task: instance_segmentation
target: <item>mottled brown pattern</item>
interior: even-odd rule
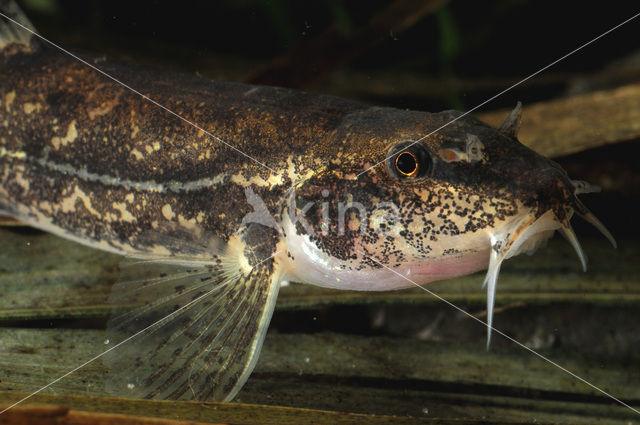
[[[241,218],[251,211],[243,192],[250,185],[275,215],[283,210],[288,191],[296,183],[297,203],[315,202],[307,218],[314,230],[312,238],[322,250],[340,259],[353,258],[357,232],[321,234],[319,227],[320,202],[328,202],[334,212],[338,202],[349,199],[371,210],[379,200],[394,202],[401,210],[400,236],[413,250],[412,255],[424,258],[464,251],[464,246],[449,246],[445,252],[432,252],[431,241],[480,230],[516,212],[516,202],[542,212],[551,208],[564,215],[559,202],[569,196],[565,172],[512,138],[470,117],[465,117],[421,141],[432,161],[428,176],[400,182],[384,163],[355,180],[356,175],[381,160],[399,143],[418,139],[460,115],[454,111],[431,113],[371,107],[344,100],[278,88],[207,81],[196,77],[161,73],[133,66],[94,61],[100,68],[276,171],[272,172],[77,61],[57,51],[34,44],[33,52],[7,49],[0,53],[0,146],[4,152],[0,166],[0,207],[5,211],[37,223],[46,217],[56,227],[83,240],[97,240],[121,250],[145,250],[138,236],[156,229],[159,224],[169,221],[187,228],[201,228],[225,241],[239,229]],[[365,252],[371,248],[385,265],[406,261],[408,253],[390,236],[383,238],[368,229],[360,241]],[[469,134],[479,139],[485,146],[482,162],[444,161],[438,155],[441,147],[463,150]],[[277,236],[270,235],[271,241],[256,260],[272,250]],[[320,194],[325,189],[331,194],[326,201]]]
[[[125,240],[151,228],[154,221],[166,219],[161,207],[171,205],[174,220],[197,220],[197,224],[225,239],[236,230],[242,217],[250,211],[244,198],[245,182],[258,177],[273,184],[254,185],[254,189],[272,208],[292,184],[291,177],[319,166],[325,161],[314,162],[315,150],[327,152],[335,142],[329,135],[346,114],[364,106],[351,102],[282,89],[213,82],[185,75],[166,75],[136,68],[96,62],[97,66],[277,171],[286,173],[279,177],[200,131],[94,71],[59,52],[41,47],[35,54],[17,54],[0,57],[0,88],[3,100],[12,92],[12,106],[0,109],[0,142],[7,151],[26,153],[21,159],[4,156],[1,164],[2,186],[7,191],[0,200],[3,209],[12,212],[20,204],[52,217],[54,224],[83,237]],[[77,186],[87,195],[96,214],[91,214],[79,201],[73,211],[53,213],[38,206],[44,201],[56,205]],[[60,165],[96,176],[107,176],[115,182],[111,185],[71,176],[43,166],[42,162]],[[175,190],[131,190],[118,184],[123,181],[148,182],[159,185],[174,184]],[[135,200],[127,203],[127,210],[135,219],[133,224],[117,219],[119,213],[112,203],[122,202],[132,192]],[[197,189],[179,190],[186,183],[218,177],[218,183]],[[23,175],[30,183],[28,191],[14,184]],[[74,127],[75,137],[65,142],[70,126]],[[27,114],[24,108],[26,104],[37,105]],[[115,214],[115,220],[102,219]]]
[[[428,175],[414,179],[400,179],[390,171],[394,164],[390,159],[355,180],[344,176],[356,175],[364,169],[362,155],[355,152],[310,178],[299,192],[299,205],[319,199],[319,193],[326,188],[332,194],[325,200],[331,213],[330,230],[327,235],[321,232],[322,212],[318,201],[308,214],[308,221],[313,227],[311,240],[325,252],[350,264],[346,269],[381,268],[381,264],[396,267],[409,260],[425,260],[446,256],[455,256],[468,250],[465,239],[454,237],[492,229],[524,209],[531,209],[540,214],[552,209],[560,219],[566,216],[565,202],[572,197],[570,181],[564,172],[553,163],[520,144],[517,140],[498,131],[471,117],[464,117],[421,142],[432,160]],[[357,113],[367,125],[359,130],[369,138],[382,137],[379,159],[395,145],[406,140],[415,140],[461,115],[453,111],[434,114],[380,109],[369,109],[366,114],[376,116],[373,122],[362,112]],[[347,231],[339,236],[338,203],[360,203],[370,215],[379,201],[392,201],[398,208],[397,222],[385,224],[388,230],[395,226],[396,230],[382,236],[367,222],[363,234],[357,231]],[[447,162],[438,155],[443,146],[464,151],[468,135],[477,136],[484,146],[483,159],[475,162],[463,161]],[[439,250],[432,249],[432,243],[447,241]],[[379,261],[373,262],[358,255],[358,251]],[[348,215],[356,224],[361,218],[355,213]],[[349,125],[348,132],[353,131],[355,125]]]

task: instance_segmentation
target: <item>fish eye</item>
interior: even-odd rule
[[[418,171],[418,161],[414,154],[410,152],[406,151],[402,152],[396,156],[395,165],[396,170],[401,174],[408,177],[413,177]]]
[[[407,142],[403,142],[391,148],[387,162],[387,166],[388,172],[400,180],[413,179],[427,176],[431,170],[432,162],[431,157],[426,147],[421,143]]]

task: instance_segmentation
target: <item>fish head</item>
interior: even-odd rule
[[[568,221],[575,211],[594,224],[613,242],[611,235],[577,198],[577,194],[596,189],[583,182],[573,182],[558,164],[538,154],[518,141],[516,135],[522,109],[519,104],[500,129],[496,129],[472,117],[453,111],[432,114],[372,108],[346,121],[336,133],[336,145],[340,147],[333,160],[324,165],[323,169],[297,185],[287,219],[287,236],[301,261],[300,277],[321,285],[363,290],[385,290],[420,284],[466,274],[488,268],[487,280],[491,308],[500,264],[506,258],[536,249],[558,230],[569,239],[585,264],[584,256]]]

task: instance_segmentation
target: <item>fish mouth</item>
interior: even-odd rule
[[[583,270],[586,271],[587,259],[569,221],[575,213],[591,224],[603,234],[616,249],[617,244],[611,233],[605,227],[584,205],[576,196],[585,193],[600,192],[600,187],[582,181],[570,180],[570,186],[573,190],[568,198],[557,211],[550,209],[542,213],[534,209],[529,210],[503,229],[494,232],[491,236],[491,244],[489,265],[483,284],[487,291],[487,349],[490,345],[495,294],[499,271],[503,261],[520,253],[533,251],[552,236],[555,230],[559,231],[574,249],[580,260]]]

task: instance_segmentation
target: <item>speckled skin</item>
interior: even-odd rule
[[[574,192],[588,190],[588,185],[574,185],[560,167],[520,144],[515,137],[521,111],[518,106],[499,130],[454,111],[431,113],[372,107],[349,101],[279,88],[215,82],[189,76],[157,72],[130,65],[88,60],[120,83],[60,51],[40,45],[31,33],[19,31],[2,17],[0,21],[0,212],[42,229],[97,248],[138,257],[142,277],[114,285],[111,302],[141,305],[109,320],[103,360],[109,368],[107,393],[122,397],[229,401],[236,395],[255,367],[282,280],[293,280],[342,289],[389,290],[465,274],[487,267],[487,320],[490,331],[497,275],[503,259],[534,248],[558,229],[572,242],[584,264],[584,256],[568,222],[575,208],[615,243],[609,233],[578,201]],[[12,0],[0,0],[0,11],[28,25],[28,20]],[[162,273],[149,266],[161,265]]]
[[[60,52],[43,47],[37,52],[4,52],[0,58],[0,90],[3,100],[0,115],[0,145],[10,152],[25,152],[23,157],[4,155],[2,159],[2,206],[8,210],[50,217],[53,224],[81,237],[102,240],[120,247],[121,242],[135,246],[135,235],[152,227],[154,222],[165,220],[192,222],[225,239],[236,231],[244,214],[250,211],[244,197],[245,180],[262,178],[266,181],[253,187],[267,201],[280,198],[309,156],[313,145],[322,144],[322,152],[330,142],[327,137],[346,113],[363,107],[357,104],[333,98],[313,96],[281,89],[214,82],[183,75],[167,75],[137,68],[98,64],[104,69],[175,112],[198,124],[240,150],[279,171],[288,169],[287,160],[293,156],[295,163],[291,174],[276,175],[105,77]],[[98,176],[94,181],[41,165],[42,161]],[[138,183],[139,189],[134,189],[122,181]],[[67,199],[68,208],[61,207]],[[108,178],[114,184],[104,184]]]
[[[388,160],[356,178],[358,174],[385,158],[396,144],[418,139],[459,116],[458,111],[431,113],[365,106],[355,102],[279,88],[216,82],[191,76],[170,74],[96,60],[93,64],[245,153],[241,154],[66,55],[32,42],[30,49],[16,44],[0,52],[0,209],[24,221],[90,245],[122,253],[144,251],[173,254],[181,248],[153,245],[139,235],[164,229],[167,223],[189,230],[203,231],[225,242],[240,231],[256,261],[274,252],[277,244],[288,239],[286,233],[254,224],[243,229],[241,219],[252,210],[244,195],[249,186],[281,222],[289,197],[295,192],[297,206],[314,203],[305,216],[312,230],[309,238],[319,251],[340,261],[343,271],[383,267],[367,258],[373,256],[387,267],[445,257],[454,259],[468,251],[481,251],[489,246],[469,246],[461,236],[485,233],[526,209],[541,213],[552,209],[560,221],[567,218],[566,200],[573,193],[565,173],[557,166],[519,143],[513,136],[466,116],[421,141],[431,161],[429,174],[416,179],[399,179]],[[380,201],[393,202],[401,211],[398,222],[384,224],[393,230],[382,237],[368,221],[360,234],[358,216],[347,213],[344,234],[340,234],[336,217],[339,202],[359,202],[371,213]],[[462,152],[471,134],[485,146],[480,161],[447,161],[442,156],[442,148]],[[330,221],[323,235],[321,203],[327,203]],[[273,170],[268,170],[247,157],[253,157]],[[296,231],[301,234],[306,230],[297,222]]]

